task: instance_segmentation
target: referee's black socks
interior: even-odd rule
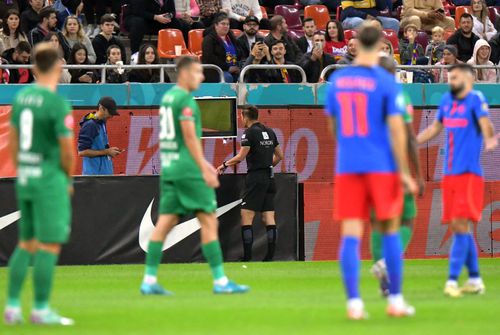
[[[253,229],[252,225],[247,225],[249,226],[242,226],[242,237],[244,250],[244,254],[243,261],[247,262],[251,260],[252,256],[253,236]]]
[[[276,225],[269,225],[265,227],[267,232],[268,250],[266,256],[263,261],[272,261],[274,256],[277,237],[277,229]]]

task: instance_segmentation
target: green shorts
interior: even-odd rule
[[[29,199],[18,199],[18,207],[21,211],[20,228],[19,227],[20,239],[23,241],[28,241],[34,239],[43,243],[66,243],[69,238],[71,227],[70,228],[71,218],[71,206],[69,193],[61,192],[61,194],[53,195],[55,194],[47,195],[41,194]]]
[[[160,191],[160,197],[159,214],[175,214],[180,216],[192,213],[200,212],[211,213],[215,212],[217,205],[215,190],[207,186],[204,180],[200,179],[181,179],[177,180],[161,180]]]
[[[404,196],[404,200],[402,217],[402,221],[415,219],[414,218],[416,217],[417,211],[415,198],[413,194],[405,194]]]

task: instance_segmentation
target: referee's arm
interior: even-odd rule
[[[242,146],[238,154],[232,158],[227,161],[223,162],[224,163],[217,167],[217,173],[222,174],[227,167],[238,165],[240,163],[244,160],[248,154],[250,150],[250,146]]]
[[[273,159],[273,167],[274,167],[280,163],[283,159],[284,157],[283,152],[279,144],[275,147]]]

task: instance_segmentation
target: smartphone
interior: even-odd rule
[[[92,71],[88,71],[87,73],[86,71],[86,75],[90,77],[93,77],[93,72]]]
[[[322,49],[322,44],[318,42],[317,42],[315,43],[314,44],[314,48],[318,49]]]
[[[198,16],[194,16],[190,18],[194,21],[192,22],[200,22],[201,18]]]
[[[437,11],[443,14],[445,13],[445,12],[443,8],[439,8]]]
[[[172,13],[165,13],[163,16],[168,19],[172,19],[173,16]]]

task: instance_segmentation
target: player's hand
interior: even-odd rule
[[[485,150],[486,152],[493,151],[498,145],[498,139],[499,135],[496,135],[490,138],[485,140]]]
[[[220,185],[217,172],[214,167],[207,162],[202,172],[203,177],[207,185],[212,188],[216,188]]]
[[[418,186],[414,179],[408,174],[406,173],[402,173],[401,175],[401,179],[406,192],[408,193],[415,194],[418,192]]]
[[[419,197],[423,197],[425,190],[425,182],[423,178],[419,178],[417,179],[418,187],[418,195]]]
[[[116,147],[112,147],[105,150],[107,155],[112,157],[113,158],[120,154],[121,154],[122,151],[118,148]]]

